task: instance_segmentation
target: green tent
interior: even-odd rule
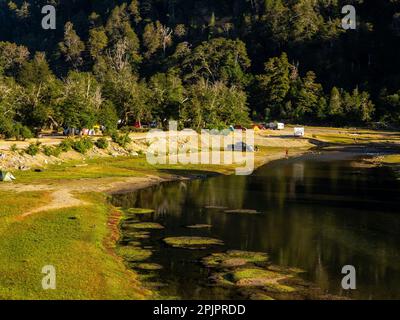
[[[15,178],[10,172],[8,172],[0,171],[0,181],[6,182],[10,182],[16,179]]]

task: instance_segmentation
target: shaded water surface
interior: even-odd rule
[[[159,222],[167,228],[163,230],[152,231],[150,239],[142,240],[142,246],[153,246],[154,254],[148,261],[161,264],[164,268],[156,273],[155,281],[167,284],[160,289],[163,295],[191,299],[217,299],[240,298],[235,290],[208,286],[209,271],[198,261],[212,252],[234,249],[267,252],[274,264],[297,267],[307,270],[305,278],[330,293],[349,296],[353,298],[389,299],[400,298],[400,184],[392,168],[382,167],[367,168],[360,166],[356,156],[342,151],[316,155],[308,155],[295,159],[277,161],[260,168],[250,177],[222,176],[201,180],[169,183],[132,193],[113,195],[113,204],[126,208],[135,207],[152,208],[156,210],[155,214],[142,220]],[[164,237],[184,235],[214,237],[224,241],[225,246],[208,250],[191,250],[170,248],[161,241]],[[341,270],[344,265],[354,265],[357,270],[357,290],[350,293],[341,291]],[[208,206],[220,206],[232,209],[256,209],[262,213],[258,215],[228,214],[223,210],[204,208]],[[213,228],[194,230],[185,227],[194,224],[210,224]]]

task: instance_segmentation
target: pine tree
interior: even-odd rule
[[[259,102],[261,105],[260,110],[266,110],[266,113],[272,116],[280,116],[284,103],[284,101],[289,91],[290,85],[290,79],[289,77],[290,67],[287,56],[284,52],[280,57],[276,57],[269,59],[265,66],[265,73],[257,77],[260,97]]]
[[[335,87],[333,87],[331,91],[329,103],[328,114],[331,116],[336,116],[334,117],[341,116],[343,112],[342,105],[341,96],[339,90]]]

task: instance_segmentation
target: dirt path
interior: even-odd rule
[[[50,203],[46,205],[32,210],[25,213],[21,215],[21,218],[24,218],[33,214],[40,212],[58,209],[68,208],[72,207],[81,206],[86,204],[85,202],[76,198],[72,195],[70,190],[64,189],[53,191],[52,195],[52,199]]]
[[[56,184],[49,185],[21,184],[15,183],[3,185],[0,186],[0,190],[16,191],[17,195],[21,192],[44,191],[50,191],[52,199],[48,204],[23,213],[19,218],[23,219],[35,214],[46,211],[81,206],[88,204],[76,197],[76,194],[87,192],[108,192],[108,193],[125,190],[134,191],[143,188],[165,181],[179,179],[179,177],[163,178],[149,175],[145,177],[129,177],[117,180],[114,178],[88,179],[83,179],[68,181],[61,181]]]

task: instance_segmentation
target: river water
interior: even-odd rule
[[[150,247],[155,251],[149,261],[162,265],[163,269],[155,273],[153,281],[165,284],[158,288],[163,296],[187,299],[221,299],[240,298],[235,290],[231,289],[209,286],[209,271],[199,261],[210,253],[234,249],[265,252],[269,254],[274,264],[297,267],[307,270],[303,277],[329,293],[357,299],[400,299],[400,182],[394,170],[388,167],[371,167],[360,165],[360,156],[353,153],[332,151],[319,154],[308,154],[298,158],[276,161],[260,168],[252,176],[220,176],[201,180],[167,183],[132,193],[117,194],[113,196],[112,204],[126,208],[135,207],[156,209],[156,214],[142,219],[157,222],[165,226],[164,230],[151,231],[151,238],[142,241],[142,246]],[[161,241],[165,236],[209,236],[223,240],[225,246],[206,250],[193,250],[170,248]],[[346,265],[353,265],[357,271],[357,289],[349,292],[341,289],[342,269]],[[234,209],[254,209],[260,211],[260,215],[228,214],[220,209],[210,209],[206,206],[219,206]],[[195,224],[210,224],[212,228],[193,230],[186,227]]]

